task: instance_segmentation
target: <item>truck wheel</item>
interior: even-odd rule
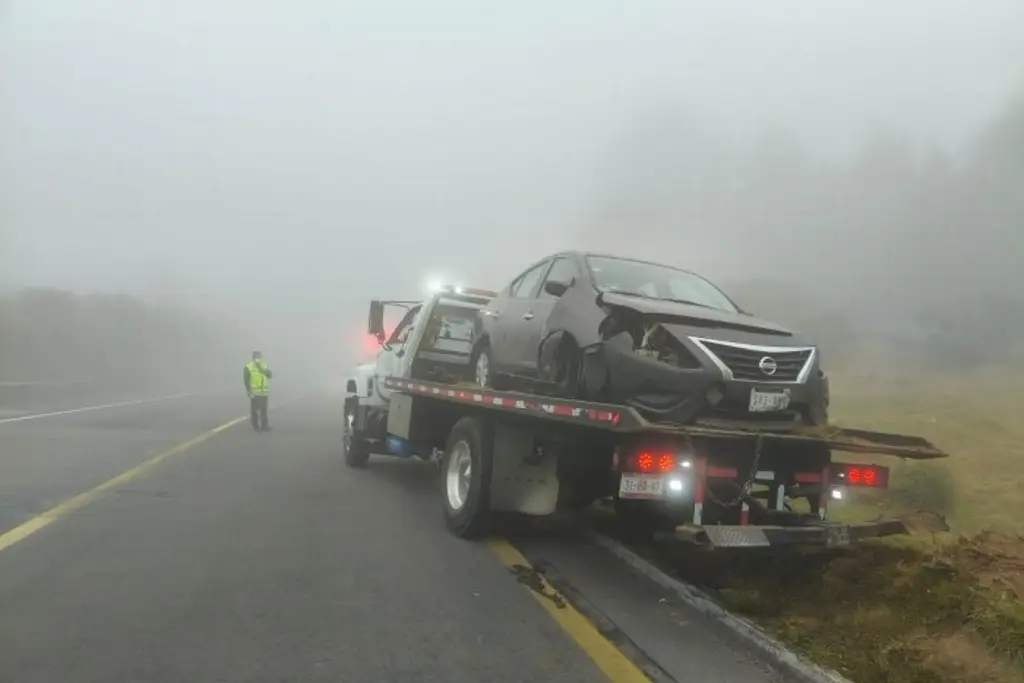
[[[490,489],[492,462],[491,444],[484,421],[478,418],[463,417],[452,427],[441,462],[441,482],[442,504],[446,526],[454,535],[465,538],[477,537],[487,531],[490,520]]]
[[[354,468],[362,468],[366,466],[370,454],[368,445],[359,433],[355,430],[350,422],[351,416],[346,414],[345,421],[343,439],[344,460],[347,466]]]

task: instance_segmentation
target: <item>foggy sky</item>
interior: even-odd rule
[[[297,308],[315,301],[410,295],[433,273],[481,285],[500,286],[531,259],[561,248],[602,246],[589,225],[609,194],[609,168],[637,126],[666,112],[686,112],[719,139],[743,146],[772,126],[781,126],[817,159],[849,159],[877,130],[897,130],[907,141],[956,153],[973,139],[1024,83],[1024,4],[1019,0],[879,2],[604,2],[296,2],[165,0],[7,0],[0,13],[0,285],[35,284],[156,292],[201,293],[206,302],[254,293]],[[726,263],[687,263],[687,252],[661,248],[662,259],[704,271],[728,270]]]

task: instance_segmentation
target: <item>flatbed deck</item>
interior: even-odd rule
[[[889,455],[907,459],[927,460],[949,457],[946,453],[921,437],[831,426],[820,428],[803,428],[791,431],[762,431],[736,426],[720,426],[661,424],[648,421],[635,409],[627,405],[570,400],[514,391],[500,391],[469,384],[455,385],[393,377],[386,377],[385,386],[391,390],[414,395],[424,395],[440,400],[491,410],[535,416],[557,421],[587,425],[619,433],[659,433],[712,439],[761,438],[768,440],[821,444],[837,452]]]

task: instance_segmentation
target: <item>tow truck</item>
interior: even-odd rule
[[[832,459],[835,452],[924,460],[948,456],[924,438],[831,426],[772,432],[751,428],[651,423],[630,406],[571,400],[514,391],[498,391],[472,384],[473,319],[494,294],[485,290],[467,290],[448,287],[421,301],[371,301],[368,330],[382,345],[375,363],[365,365],[346,383],[344,457],[350,467],[365,467],[371,453],[439,461],[441,476],[439,496],[445,525],[456,536],[471,538],[486,534],[495,516],[507,513],[536,516],[589,507],[594,501],[611,499],[626,529],[639,536],[664,535],[704,548],[747,548],[777,546],[842,547],[866,538],[913,532],[902,518],[847,525],[828,520],[829,503],[853,488],[887,489],[891,468],[869,462],[844,462]],[[389,335],[384,331],[384,311],[397,305],[407,312]]]

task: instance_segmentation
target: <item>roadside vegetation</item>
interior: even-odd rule
[[[668,571],[714,591],[731,610],[756,621],[814,661],[860,683],[1018,683],[1024,680],[1024,449],[1024,365],[1003,363],[960,371],[915,368],[886,361],[880,356],[849,364],[834,375],[833,418],[837,423],[924,436],[951,454],[949,458],[928,462],[877,461],[892,466],[891,489],[884,495],[859,491],[831,508],[833,519],[856,521],[928,511],[943,515],[952,531],[868,542],[835,554],[780,557],[763,555],[699,556],[670,543],[637,548]]]
[[[233,371],[245,346],[240,346],[232,358],[230,326],[190,310],[147,302],[125,294],[80,294],[58,289],[34,288],[0,297],[0,381],[39,381],[94,380],[99,383],[124,387],[187,384],[206,380],[223,372],[224,359],[235,361],[227,367]]]

